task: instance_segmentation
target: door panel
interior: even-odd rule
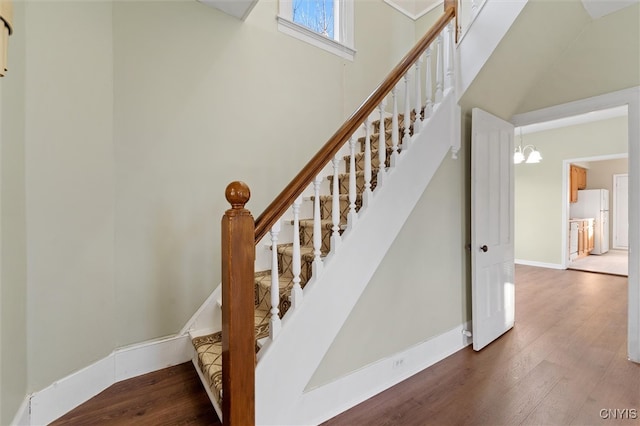
[[[513,327],[515,312],[514,272],[514,246],[513,153],[513,125],[477,108],[472,110],[472,295],[473,346],[475,350],[479,350]]]

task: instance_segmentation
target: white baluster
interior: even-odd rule
[[[379,168],[377,178],[377,187],[380,187],[383,183],[386,173],[385,166],[386,168],[386,135],[385,118],[386,98],[384,98],[379,106],[380,120],[379,131],[378,152]]]
[[[391,132],[392,138],[392,146],[391,161],[390,163],[391,167],[395,167],[397,163],[398,159],[399,143],[399,133],[398,114],[397,91],[397,84],[392,90],[393,107],[392,120],[392,128]]]
[[[314,259],[312,265],[312,275],[317,278],[317,276],[322,270],[323,263],[322,262],[321,255],[322,237],[320,205],[320,185],[322,181],[322,176],[318,175],[313,182],[314,190],[314,198],[313,235]]]
[[[332,206],[332,225],[331,248],[332,252],[336,252],[341,242],[340,227],[340,218],[341,214],[340,209],[340,197],[338,180],[340,160],[339,154],[336,154],[332,161],[333,165],[333,180],[332,187],[333,185]]]
[[[371,131],[369,119],[367,118],[364,123],[365,129],[365,139],[364,162],[364,188],[362,196],[363,196],[363,205],[366,206],[368,205],[372,195],[371,186],[372,171],[371,162]]]
[[[435,98],[435,102],[439,104],[442,100],[443,94],[443,76],[444,72],[443,59],[443,39],[442,34],[439,34],[437,38],[436,67],[436,79]]]
[[[347,217],[348,225],[348,229],[351,229],[355,223],[357,219],[356,204],[357,193],[356,182],[356,139],[352,136],[349,141],[350,152],[349,173],[349,212]]]
[[[426,74],[425,78],[426,100],[425,110],[424,114],[425,120],[432,115],[433,109],[433,100],[432,96],[433,94],[432,71],[432,63],[431,56],[432,50],[431,46],[426,49],[425,74]]]
[[[403,122],[404,130],[404,134],[402,144],[402,150],[409,148],[410,136],[411,112],[410,105],[410,98],[409,79],[409,75],[407,72],[404,77],[405,87],[405,108]]]
[[[476,15],[478,11],[478,4],[479,0],[472,0],[471,3],[471,19],[473,19]]]
[[[271,305],[270,330],[270,335],[271,339],[275,339],[281,328],[281,321],[279,315],[279,305],[280,301],[279,286],[278,261],[277,243],[280,230],[280,219],[273,226],[270,231],[271,242],[272,246],[271,284],[270,290],[271,296],[270,301]]]
[[[292,309],[295,309],[301,305],[303,298],[303,293],[301,285],[301,259],[300,246],[299,223],[299,214],[302,201],[302,197],[298,197],[294,202],[292,207],[293,215],[293,238],[292,263],[293,285],[291,292],[291,299]]]
[[[414,107],[415,115],[415,119],[413,125],[413,133],[415,134],[419,132],[421,128],[422,122],[421,113],[422,115],[422,105],[421,82],[421,69],[422,57],[420,56],[415,64],[415,109]]]
[[[447,90],[452,88],[454,84],[454,44],[455,42],[454,23],[452,20],[447,27],[447,55],[446,72],[445,89]]]

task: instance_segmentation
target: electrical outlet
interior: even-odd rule
[[[404,360],[403,358],[393,359],[393,369],[396,369],[404,367]]]

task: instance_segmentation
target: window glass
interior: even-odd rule
[[[334,0],[293,0],[292,9],[292,21],[310,29],[315,32],[331,39],[336,39],[334,30],[336,17]]]

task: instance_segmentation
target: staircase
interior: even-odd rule
[[[219,408],[222,400],[222,331],[192,338],[192,342],[197,354],[197,366]],[[263,270],[255,273],[255,299],[254,303],[255,313],[254,321],[256,345],[256,353],[260,350],[264,341],[270,334],[269,326],[271,304],[272,270]],[[279,314],[283,317],[291,305],[290,293],[294,285],[293,258],[293,243],[287,242],[276,246],[278,261]],[[301,260],[300,285],[303,290],[312,276],[312,266],[314,259],[313,237],[314,231],[314,218],[299,219],[300,251]],[[331,248],[332,223],[334,175],[328,175],[330,194],[319,196],[321,220],[321,257],[325,259]],[[348,169],[351,159],[351,154],[343,156],[344,170],[338,174],[339,211],[340,235],[347,228],[347,217],[350,209],[349,196],[349,182],[350,174]],[[356,190],[355,211],[360,212],[365,186],[364,170],[365,166],[364,155],[367,137],[363,136],[358,139],[359,150],[355,155]],[[372,161],[371,191],[376,188],[379,165],[380,119],[371,124],[370,144]],[[385,134],[387,157],[385,168],[389,168],[392,149],[392,118],[385,118]],[[404,117],[401,113],[399,117],[398,139],[404,135]],[[315,203],[315,196],[309,196],[305,201],[309,203]],[[412,124],[415,119],[415,114],[411,114],[412,118],[409,130],[412,134]]]
[[[341,144],[288,210],[269,227],[268,235],[260,239],[256,247],[256,271],[253,278],[253,336],[257,362],[256,373],[256,423],[261,424],[288,424],[305,422],[309,419],[291,417],[307,382],[372,275],[446,154],[452,148],[455,157],[459,140],[459,112],[453,88],[453,28],[448,17],[437,32],[446,32],[434,43],[436,75],[432,77],[430,56],[423,72],[413,59],[406,67],[405,78],[384,93],[382,101],[376,104],[357,125],[346,143]],[[194,364],[218,414],[222,419],[225,395],[223,391],[223,332],[214,325],[207,330],[195,330],[190,332],[195,351]],[[290,361],[293,355],[303,361],[297,369]],[[224,308],[221,298],[216,294],[217,309]],[[300,346],[300,336],[314,337]],[[278,392],[273,392],[268,384],[278,382]],[[283,415],[282,406],[291,408],[290,415]],[[429,88],[422,94],[422,78]],[[445,54],[449,59],[445,68]]]
[[[306,386],[397,235],[448,152],[455,158],[461,142],[460,94],[455,89],[453,10],[446,8],[445,13],[372,94],[255,222],[255,247],[256,253],[253,277],[253,354],[245,354],[255,366],[255,409],[255,424],[309,424],[323,421],[328,413],[315,404]],[[218,414],[223,419],[223,402],[229,403],[228,390],[223,391],[222,348],[223,343],[221,309],[228,309],[228,301],[223,306],[220,285],[187,326],[195,349],[193,361]],[[490,51],[479,59],[462,51],[458,57],[459,62],[485,61]],[[466,90],[473,76],[461,72],[458,87]],[[506,33],[512,21],[495,27]],[[232,373],[226,372],[227,380],[233,380]],[[452,2],[446,0],[445,7],[451,7]]]

